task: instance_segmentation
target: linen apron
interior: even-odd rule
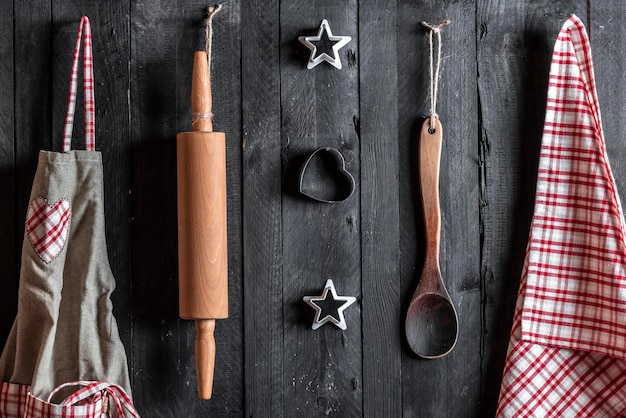
[[[540,156],[534,212],[499,399],[497,417],[610,417],[626,416],[626,231],[621,204],[606,153],[595,83],[589,39],[582,22],[572,15],[563,26],[556,41],[550,71],[546,114]]]
[[[62,153],[41,151],[30,197],[22,252],[17,316],[0,360],[0,417],[7,418],[138,416],[131,402],[126,356],[112,312],[110,297],[115,285],[106,250],[103,195],[102,155],[95,150],[94,95],[90,23],[84,16],[80,24],[74,55]],[[85,150],[70,150],[76,97],[78,66],[83,26],[85,30],[84,51]]]

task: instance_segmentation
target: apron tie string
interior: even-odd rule
[[[48,398],[49,404],[53,396],[63,388],[75,386],[84,386],[66,398],[61,404],[63,406],[70,406],[75,405],[93,396],[92,402],[103,401],[102,412],[106,417],[109,407],[109,399],[112,399],[118,416],[122,417],[126,416],[126,412],[132,417],[139,418],[138,413],[134,407],[131,399],[121,387],[115,384],[108,382],[76,381],[78,382],[69,382],[61,385],[54,389]]]

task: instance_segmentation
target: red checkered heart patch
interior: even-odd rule
[[[67,239],[69,228],[71,211],[69,202],[64,199],[59,200],[51,206],[44,197],[37,197],[30,202],[27,215],[26,228],[26,232],[29,240],[34,250],[37,254],[45,263],[49,263],[55,259],[63,249]]]

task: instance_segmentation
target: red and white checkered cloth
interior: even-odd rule
[[[110,416],[140,418],[130,399],[123,389],[117,385],[106,382],[98,382],[80,381],[67,383],[58,387],[52,392],[47,400],[40,399],[29,393],[29,387],[24,385],[0,382],[0,418],[104,418]],[[58,391],[70,387],[82,387],[60,403],[52,403],[51,399]],[[111,414],[113,408],[116,415]]]
[[[576,16],[571,16],[561,29],[555,45],[550,71],[547,105],[540,157],[535,206],[497,412],[497,417],[617,417],[626,415],[626,259],[625,224],[619,197],[607,158],[595,85],[589,40],[583,24]]]
[[[84,124],[85,146],[87,151],[95,151],[95,103],[92,48],[92,38],[90,22],[87,16],[83,16],[79,26],[77,39],[73,58],[73,62],[70,81],[70,91],[68,99],[68,107],[64,126],[63,147],[63,152],[69,152],[71,149],[71,144],[77,93],[78,66],[80,56],[81,42],[83,27],[85,32],[84,39],[83,78],[84,108],[85,117]]]
[[[27,214],[26,225],[26,232],[28,239],[37,255],[47,264],[53,260],[60,254],[64,247],[68,236],[71,212],[70,204],[67,200],[62,199],[51,205],[44,197],[39,196],[31,201]]]
[[[29,391],[29,386],[25,385],[4,382],[0,382],[0,418],[23,418]]]

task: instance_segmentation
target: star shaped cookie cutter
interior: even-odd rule
[[[342,64],[338,54],[339,54],[339,49],[341,48],[351,41],[351,37],[347,36],[334,36],[326,19],[323,19],[320,26],[317,36],[299,36],[299,41],[309,48],[311,52],[309,60],[307,64],[307,69],[312,69],[324,60],[338,69],[342,69]],[[324,52],[317,54],[317,47],[314,42],[322,42],[324,33],[326,35],[328,40],[335,43],[332,45],[333,57]]]
[[[302,299],[316,311],[314,321],[311,329],[316,330],[325,324],[330,322],[343,330],[347,330],[347,325],[345,320],[344,311],[357,300],[351,296],[338,296],[332,279],[328,279],[326,283],[323,291],[320,296],[306,296]]]

